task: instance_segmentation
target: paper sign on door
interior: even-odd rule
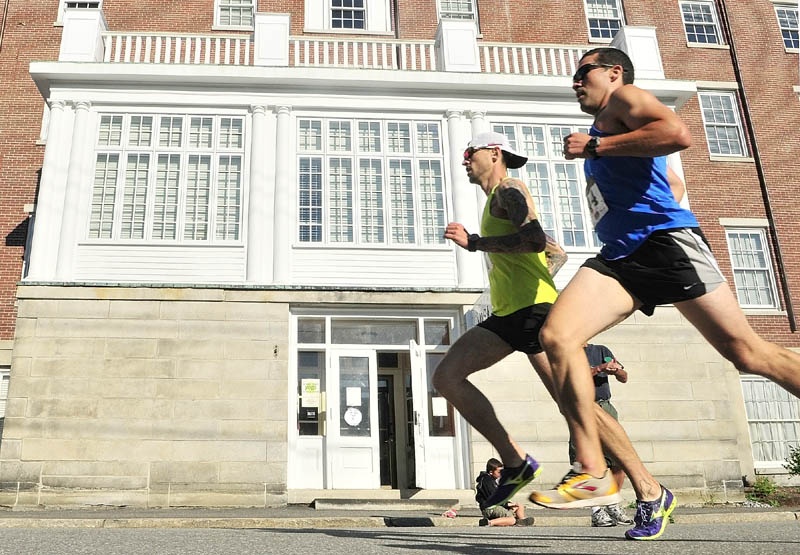
[[[361,406],[361,387],[346,387],[346,406]]]
[[[447,403],[446,399],[443,397],[431,397],[432,413],[433,417],[444,417],[448,416]]]
[[[301,379],[301,406],[308,408],[318,408],[320,404],[320,379]]]

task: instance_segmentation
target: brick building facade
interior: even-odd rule
[[[460,0],[262,1],[7,0],[0,33],[0,200],[5,241],[0,247],[0,374],[9,388],[0,453],[0,503],[13,505],[112,502],[143,505],[268,504],[361,487],[341,478],[344,453],[363,454],[377,486],[464,490],[492,449],[424,384],[438,356],[469,322],[465,317],[485,286],[483,263],[434,240],[438,217],[476,224],[481,200],[458,192],[469,185],[458,171],[461,144],[474,132],[493,127],[543,152],[523,179],[546,172],[563,189],[550,200],[575,205],[553,209],[554,231],[572,256],[559,287],[597,247],[572,188],[582,185],[582,169],[564,163],[554,146],[560,134],[589,126],[571,96],[569,77],[581,52],[612,41],[632,54],[641,84],[678,112],[692,132],[693,146],[669,161],[687,183],[688,200],[754,328],[768,340],[798,350],[794,313],[800,304],[799,204],[794,193],[800,151],[792,135],[800,126],[797,5],[787,1]],[[602,338],[634,370],[631,384],[615,392],[623,422],[653,473],[688,491],[715,489],[760,472],[778,472],[787,445],[800,439],[797,401],[757,379],[737,376],[669,306],[650,320],[637,315]],[[333,211],[317,220],[303,200],[318,176],[322,192],[358,174],[361,187],[376,186],[393,167],[415,197],[412,229],[385,231],[382,226],[334,225]],[[498,412],[517,419],[510,431],[557,464],[566,456],[564,427],[540,384],[515,378],[525,361],[513,360],[477,382],[499,400]],[[398,443],[385,453],[366,413],[363,444],[335,427],[324,408],[376,410],[378,395],[393,397]],[[362,403],[351,406],[341,369],[357,360],[369,365]],[[399,343],[365,339],[382,319],[419,326]],[[186,182],[206,161],[209,167],[205,218],[189,213],[189,196],[204,189]],[[541,480],[554,481],[563,469],[552,463]],[[369,205],[350,204],[351,213],[367,219]],[[170,205],[169,178],[173,159],[176,201]],[[137,201],[136,172],[143,172],[142,202]],[[320,398],[298,392],[303,385],[320,388]],[[109,216],[96,197],[111,194]],[[766,405],[786,407],[777,417]],[[424,205],[423,191],[438,199]]]

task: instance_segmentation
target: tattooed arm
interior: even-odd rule
[[[568,256],[561,246],[553,239],[550,236],[546,235],[546,245],[544,250],[547,261],[547,265],[551,276],[555,276],[556,274],[566,262],[568,258]]]
[[[495,197],[497,201],[496,207],[500,214],[494,214],[511,220],[518,229],[516,233],[503,236],[480,237],[474,242],[475,250],[492,252],[515,253],[543,252],[546,247],[546,237],[535,214],[524,184],[516,179],[505,179],[498,188]]]

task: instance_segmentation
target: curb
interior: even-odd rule
[[[245,529],[271,528],[276,529],[295,529],[316,528],[321,529],[346,528],[409,527],[478,527],[479,518],[475,517],[309,517],[239,518],[180,518],[162,517],[140,518],[20,518],[0,518],[0,528],[184,528],[208,529],[212,528]],[[751,513],[720,513],[673,515],[674,524],[704,524],[795,521],[800,519],[800,512],[755,512]],[[573,517],[542,516],[536,518],[535,527],[589,527],[589,517]]]

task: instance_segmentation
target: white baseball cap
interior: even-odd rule
[[[495,132],[484,132],[475,135],[468,144],[467,148],[477,149],[491,147],[499,147],[503,152],[507,153],[507,167],[512,169],[521,167],[525,165],[527,161],[527,157],[519,153],[511,147],[509,140],[505,135]]]

